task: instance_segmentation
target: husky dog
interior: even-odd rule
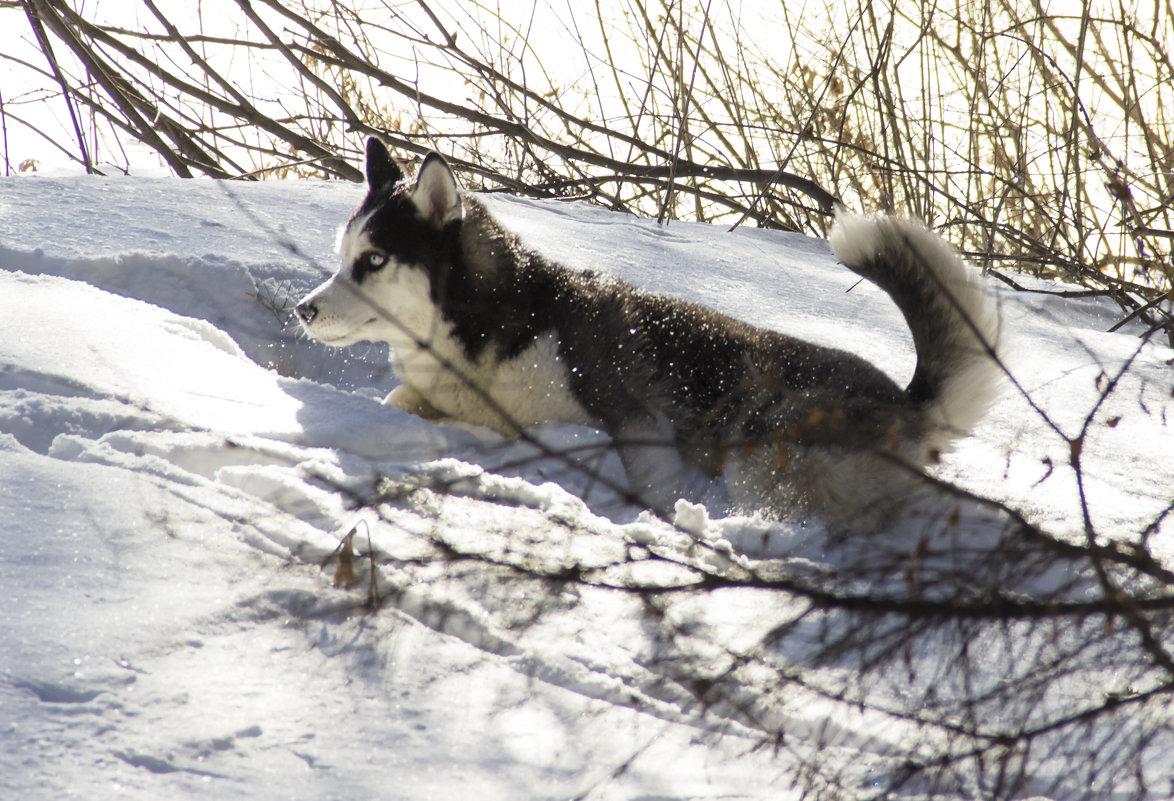
[[[909,487],[907,464],[920,469],[976,423],[992,399],[999,377],[994,347],[998,325],[992,304],[954,250],[919,223],[887,217],[839,213],[829,240],[834,254],[850,269],[882,287],[905,315],[917,350],[917,371],[904,389],[880,370],[851,353],[813,344],[744,323],[700,305],[637,289],[618,279],[560,266],[525,248],[490,216],[481,201],[462,193],[444,157],[430,153],[410,181],[380,141],[373,137],[367,143],[367,196],[344,229],[340,270],[298,304],[297,313],[308,334],[331,346],[344,346],[363,340],[388,342],[400,383],[385,402],[426,418],[464,421],[511,436],[544,420],[602,427],[613,438],[635,494],[661,513],[670,511],[689,470],[724,475],[734,507],[823,517],[832,523],[884,518]]]

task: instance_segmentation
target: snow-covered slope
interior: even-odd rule
[[[552,451],[579,453],[574,464],[485,432],[429,423],[377,402],[396,382],[378,345],[331,352],[299,335],[287,314],[293,302],[334,268],[335,233],[361,195],[361,187],[310,182],[235,184],[157,179],[26,178],[0,180],[0,595],[0,796],[16,798],[702,798],[785,798],[800,793],[798,765],[818,763],[854,791],[884,784],[938,735],[779,682],[805,656],[793,642],[773,648],[781,621],[801,618],[804,602],[780,592],[738,587],[657,596],[634,591],[786,564],[823,576],[915,544],[958,503],[929,499],[921,517],[870,543],[828,541],[818,524],[780,525],[754,518],[719,518],[704,507],[681,503],[676,528],[626,507],[606,485],[624,478],[600,433],[571,426],[541,426],[533,436]],[[880,292],[836,265],[822,241],[776,233],[635,220],[588,206],[488,196],[492,208],[529,243],[567,264],[613,272],[643,287],[684,295],[754,322],[859,352],[902,380],[913,373],[910,340],[898,313]],[[999,298],[1008,364],[1020,386],[1068,438],[1096,408],[1083,448],[1085,506],[1098,533],[1133,537],[1174,501],[1173,351],[1140,342],[1136,331],[1104,334],[1115,319],[1112,306],[1012,293],[991,282]],[[1011,386],[977,434],[949,456],[940,474],[977,494],[1002,500],[1058,536],[1078,535],[1085,527],[1067,442]],[[1007,535],[999,513],[968,504],[928,561]],[[1015,576],[1015,588],[1079,597],[1081,585],[1063,561]],[[948,648],[907,655],[921,682],[948,681]],[[1037,754],[1026,795],[1065,786],[1064,764]],[[1169,742],[1157,738],[1145,760],[1151,781],[1170,763]],[[1015,654],[993,654],[974,680],[998,682]],[[349,531],[353,559],[356,589],[346,590],[337,549]],[[1073,697],[1100,680],[1090,662],[1060,693]],[[1171,522],[1165,521],[1150,539],[1155,554],[1170,560]],[[382,609],[368,610],[368,578],[374,569]],[[914,692],[880,682],[873,690],[892,700]],[[1100,392],[1127,362],[1130,368],[1107,401]],[[964,776],[949,793],[982,795]],[[818,668],[852,681],[846,664]]]

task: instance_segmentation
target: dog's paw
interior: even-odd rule
[[[406,384],[402,383],[387,395],[383,402],[386,404],[429,420],[437,420],[443,418],[444,414],[437,409],[421,394],[415,389]]]

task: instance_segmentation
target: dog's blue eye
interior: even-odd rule
[[[380,269],[387,264],[388,258],[386,254],[370,251],[365,256],[366,268],[370,271],[375,271]]]

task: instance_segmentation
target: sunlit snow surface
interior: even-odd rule
[[[867,542],[827,540],[817,522],[778,524],[682,502],[675,528],[624,505],[610,488],[624,478],[601,433],[573,426],[541,426],[534,441],[580,454],[578,467],[483,431],[430,423],[378,403],[396,383],[380,345],[330,351],[298,334],[288,315],[292,303],[333,269],[336,232],[363,194],[358,186],[307,182],[242,183],[77,177],[0,180],[0,651],[0,796],[15,798],[730,798],[797,797],[798,764],[812,759],[858,790],[883,781],[911,755],[910,733],[874,715],[819,701],[729,661],[758,647],[795,603],[778,593],[735,588],[665,599],[656,619],[638,593],[598,586],[668,586],[708,571],[784,563],[831,574],[871,550],[911,548],[958,506],[951,501]],[[822,241],[795,235],[633,219],[577,203],[535,202],[489,195],[490,207],[529,244],[568,265],[618,274],[639,286],[689,297],[757,323],[858,352],[905,381],[914,367],[908,336],[896,308],[833,261]],[[1173,350],[1141,344],[1137,329],[1105,334],[1120,314],[1111,304],[1016,293],[990,282],[999,299],[1008,365],[1019,384],[1068,436],[1076,435],[1104,386],[1131,357],[1131,370],[1095,415],[1084,448],[1087,505],[1095,528],[1107,536],[1133,536],[1174,500]],[[1067,446],[1010,386],[985,423],[947,459],[939,474],[977,494],[1001,500],[1056,534],[1078,534],[1084,526]],[[357,554],[377,553],[380,612],[365,609],[371,562],[356,557],[354,590],[333,587],[338,561],[320,567],[351,529]],[[965,504],[937,558],[955,543],[995,542],[1002,528],[996,514]],[[1018,577],[1022,589],[1079,594],[1080,586],[1062,565]],[[914,683],[950,679],[933,650],[908,656],[919,669],[884,691],[897,698]],[[706,671],[735,679],[738,690],[707,697],[694,679]],[[1042,755],[1027,796],[1056,784],[1058,769]],[[671,620],[690,641],[663,642],[655,619]],[[1155,552],[1169,559],[1170,522],[1152,537]],[[592,581],[553,580],[571,564]],[[959,779],[958,797],[980,792]],[[787,649],[772,664],[804,658]]]

